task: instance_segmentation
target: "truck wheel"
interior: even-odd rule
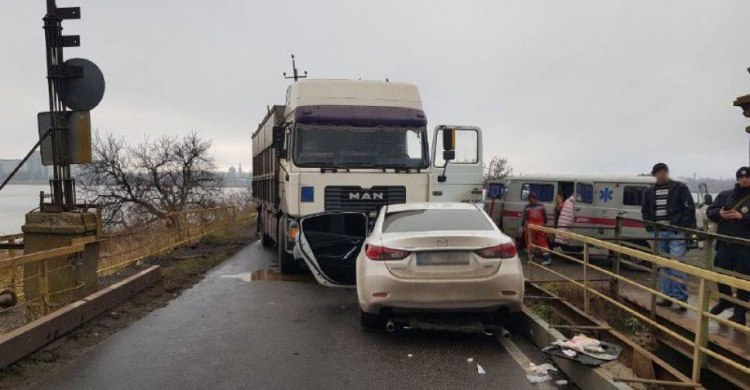
[[[264,248],[269,248],[273,246],[273,241],[271,237],[264,233],[262,233],[261,243]]]
[[[284,229],[285,223],[280,220],[279,223],[279,230],[278,235],[279,239],[277,245],[277,257],[279,265],[280,270],[282,274],[295,274],[298,270],[297,262],[293,256],[286,252],[285,247],[287,239],[286,234],[286,230]]]
[[[261,237],[261,241],[262,247],[267,248],[268,248],[272,247],[274,243],[272,238],[267,234],[265,233],[265,229],[261,221],[261,217],[258,217],[258,232],[260,233]]]

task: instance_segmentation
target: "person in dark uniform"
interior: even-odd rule
[[[696,229],[695,205],[689,189],[685,184],[670,179],[668,166],[663,163],[657,163],[652,169],[652,174],[657,182],[645,192],[642,208],[642,220],[656,222],[666,225],[692,229]],[[670,297],[684,302],[688,302],[688,289],[684,281],[686,277],[685,273],[668,267],[660,267],[660,282],[661,292]],[[684,262],[686,248],[685,233],[663,228],[659,230],[659,237],[658,246],[660,252],[668,254],[678,258],[680,262]],[[661,300],[656,305],[663,307],[671,307],[673,303],[669,300]],[[676,309],[681,312],[687,311],[684,306],[678,305]],[[646,229],[655,234],[651,227]]]
[[[750,239],[750,167],[741,167],[736,173],[737,183],[734,189],[721,192],[715,201],[707,210],[707,218],[718,224],[718,234],[741,238]],[[733,271],[746,275],[750,275],[750,246],[729,243],[718,241],[716,249],[715,266],[726,270]],[[737,303],[733,304],[728,299],[720,298],[718,303],[709,311],[716,316],[734,305],[734,311],[729,320],[742,325],[746,324],[747,307]],[[729,285],[717,284],[720,294],[732,297],[732,289]],[[750,292],[738,289],[736,298],[746,303],[750,300]]]

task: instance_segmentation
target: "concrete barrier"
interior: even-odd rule
[[[79,326],[87,322],[149,287],[161,278],[161,269],[157,266],[153,266],[124,280],[90,295],[10,332],[0,336],[0,368],[4,368],[34,352]]]

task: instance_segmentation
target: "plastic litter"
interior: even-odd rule
[[[408,354],[407,356],[410,358],[414,357],[413,356],[413,354]]]
[[[478,374],[483,375],[486,373],[482,366],[478,364],[477,365],[477,370]]]
[[[548,371],[557,371],[557,368],[548,363],[543,364],[538,366],[532,363],[526,371],[527,373],[527,378],[530,382],[535,384],[540,383],[548,382],[553,379],[548,373]]]
[[[566,380],[559,380],[554,383],[559,386],[564,386],[568,385],[568,381]]]
[[[471,358],[471,357],[467,359],[467,362],[472,363],[474,360],[474,358]]]
[[[574,357],[578,354],[576,352],[570,349],[567,349],[563,348],[561,349],[564,354],[569,357]]]
[[[620,347],[600,341],[582,334],[580,334],[567,341],[556,341],[550,346],[543,349],[543,352],[558,356],[565,357],[569,359],[576,360],[584,364],[597,366],[609,361],[617,359],[622,349]]]
[[[531,382],[530,383],[536,384],[541,383],[548,382],[552,380],[551,376],[546,374],[544,375],[529,375],[531,374],[527,375],[527,379]]]

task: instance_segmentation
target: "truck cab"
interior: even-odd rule
[[[444,125],[437,126],[429,138],[426,117],[416,85],[404,83],[352,80],[321,80],[305,79],[293,83],[287,90],[285,105],[272,107],[253,135],[254,174],[253,181],[259,204],[259,226],[265,246],[276,246],[281,272],[293,272],[304,262],[322,284],[335,286],[352,284],[354,268],[352,261],[357,257],[362,241],[369,231],[369,224],[383,205],[434,200],[475,202],[481,199],[482,179],[481,130],[477,127]]]

